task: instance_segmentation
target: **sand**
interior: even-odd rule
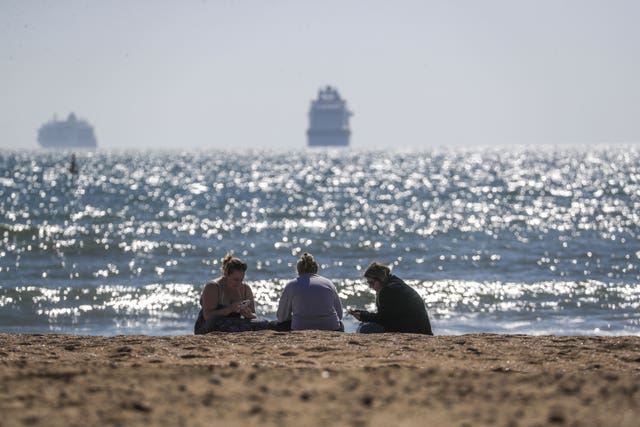
[[[431,426],[638,426],[640,422],[640,337],[577,337],[501,335],[474,335],[429,337],[407,334],[362,335],[314,331],[287,333],[265,331],[248,333],[163,337],[141,336],[100,337],[96,336],[0,334],[0,426],[28,425],[33,426],[89,426],[134,425],[203,426],[221,425],[240,426],[276,425],[281,426],[385,426],[408,425]]]

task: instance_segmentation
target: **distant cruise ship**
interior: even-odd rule
[[[97,144],[93,128],[87,121],[76,118],[75,113],[70,113],[66,121],[59,121],[55,118],[51,121],[42,125],[38,131],[38,142],[42,147],[51,148],[95,148]]]
[[[312,101],[309,113],[310,124],[307,131],[308,143],[309,146],[348,146],[351,132],[349,126],[349,117],[353,114],[347,109],[346,102],[340,96],[336,89],[329,86],[319,90],[317,99]]]

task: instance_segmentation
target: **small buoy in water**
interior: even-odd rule
[[[69,168],[69,172],[74,175],[78,174],[78,170],[76,161],[76,157],[75,154],[72,154],[70,167]]]

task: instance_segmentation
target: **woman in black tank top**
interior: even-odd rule
[[[268,322],[264,321],[256,321],[255,308],[252,290],[247,284],[243,283],[247,266],[241,259],[235,258],[229,253],[223,261],[222,269],[223,275],[217,279],[211,281],[206,284],[200,299],[201,308],[194,327],[194,334],[203,334],[214,331],[237,332],[261,329],[265,329]]]

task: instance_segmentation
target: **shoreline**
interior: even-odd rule
[[[315,331],[293,332],[262,331],[258,332],[173,336],[124,335],[114,337],[59,334],[0,334],[0,426],[29,425],[210,425],[218,421],[227,425],[299,425],[302,418],[305,425],[434,425],[473,426],[482,425],[519,426],[547,425],[635,426],[640,413],[640,336],[545,336],[478,334],[447,336],[426,336],[407,334],[365,335]]]

